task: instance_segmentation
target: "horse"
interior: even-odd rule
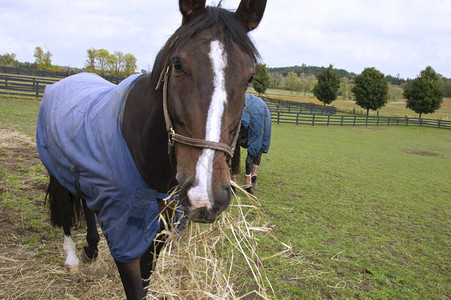
[[[252,194],[252,188],[257,187],[257,177],[262,155],[264,153],[268,153],[270,145],[271,133],[271,113],[267,104],[260,98],[250,94],[246,94],[245,105],[241,120],[241,126],[239,136],[236,142],[235,149],[231,164],[232,181],[237,182],[237,174],[239,173],[240,165],[240,147],[247,148],[246,166],[244,188],[248,193]]]
[[[127,299],[141,299],[146,296],[148,282],[160,250],[164,244],[164,238],[157,238],[162,229],[160,219],[162,212],[171,212],[171,223],[184,218],[194,222],[213,223],[230,204],[231,190],[229,165],[240,126],[240,120],[245,101],[245,93],[261,56],[247,34],[259,25],[266,7],[266,0],[242,0],[235,12],[218,7],[207,7],[204,0],[179,0],[179,7],[182,17],[182,24],[167,41],[157,56],[151,73],[130,76],[116,86],[93,74],[83,73],[66,78],[46,88],[38,113],[36,138],[39,155],[50,175],[47,195],[50,205],[51,222],[54,226],[63,227],[65,238],[63,247],[67,255],[66,264],[69,268],[79,263],[69,229],[84,217],[87,225],[87,244],[82,251],[88,260],[97,257],[99,237],[96,226],[97,219],[118,269]],[[179,185],[180,189],[177,199],[168,197],[167,193]],[[177,205],[183,208],[182,217],[173,217],[178,213]]]

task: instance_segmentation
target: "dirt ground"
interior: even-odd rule
[[[0,128],[0,299],[120,299],[124,297],[121,283],[103,238],[100,245],[100,252],[104,254],[93,265],[81,264],[79,272],[72,274],[66,272],[63,265],[65,258],[62,247],[63,235],[61,229],[54,229],[50,226],[45,199],[47,173],[40,161],[34,141],[26,135]],[[84,231],[80,229],[73,232],[78,251],[84,244]]]

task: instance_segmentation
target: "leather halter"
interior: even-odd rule
[[[163,109],[166,126],[166,128],[168,135],[168,152],[170,156],[174,146],[176,142],[194,147],[201,148],[205,148],[224,152],[227,156],[229,163],[233,156],[235,145],[239,135],[240,127],[238,125],[237,131],[234,138],[231,146],[223,143],[210,141],[206,140],[189,137],[184,136],[176,133],[173,127],[172,122],[168,110],[168,83],[172,64],[168,64],[166,63],[160,75],[158,84],[156,88],[157,90],[159,87],[161,82],[163,82]]]

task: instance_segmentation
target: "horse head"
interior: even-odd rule
[[[254,72],[258,56],[258,52],[248,36],[248,32],[257,27],[263,15],[267,0],[242,0],[235,13],[218,7],[205,7],[205,1],[187,0],[180,0],[179,4],[183,19],[182,25],[168,41],[160,54],[164,57],[164,66],[160,75],[164,82],[164,95],[166,123],[176,162],[176,179],[181,187],[180,200],[188,219],[198,222],[214,222],[222,211],[228,207],[231,197],[230,173],[228,163],[233,152],[234,139],[238,131],[245,100],[245,92]]]

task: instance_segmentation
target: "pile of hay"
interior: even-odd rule
[[[241,299],[249,296],[253,299],[266,299],[274,295],[270,282],[265,274],[263,264],[258,252],[258,237],[262,237],[272,230],[268,227],[261,226],[262,216],[258,209],[260,205],[256,198],[242,191],[246,198],[248,204],[243,203],[242,199],[235,195],[228,210],[224,212],[214,224],[203,224],[188,222],[186,229],[179,233],[171,230],[170,239],[160,255],[155,271],[150,279],[148,299],[197,299]],[[241,189],[237,185],[235,189]]]

